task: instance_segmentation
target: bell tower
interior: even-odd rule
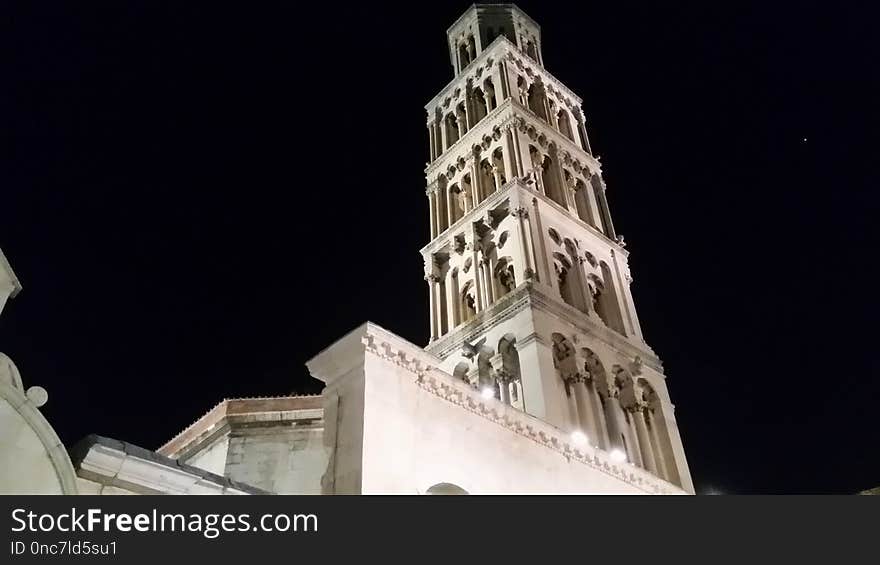
[[[447,38],[454,77],[426,106],[430,157],[426,169],[430,242],[421,250],[430,300],[430,342],[425,350],[439,357],[445,370],[498,399],[571,433],[575,437],[692,492],[693,487],[660,360],[644,340],[630,289],[629,252],[612,224],[600,162],[590,146],[581,99],[544,68],[540,26],[513,4],[472,5],[448,30]]]

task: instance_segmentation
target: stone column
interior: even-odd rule
[[[614,293],[617,298],[617,306],[621,314],[624,330],[626,335],[641,338],[640,334],[635,329],[635,325],[633,321],[633,315],[634,309],[627,300],[628,296],[623,280],[620,273],[618,254],[612,248],[611,253],[613,274],[614,278],[613,283],[616,288]]]
[[[447,121],[445,115],[442,115],[438,124],[440,130],[442,145],[442,149],[441,153],[446,151],[449,147],[448,135],[447,128]]]
[[[463,116],[460,112],[456,111],[457,125],[459,136],[459,141],[467,132],[467,123],[466,112]]]
[[[588,400],[591,405],[591,410],[594,420],[595,437],[594,440],[599,447],[608,451],[609,438],[604,419],[602,405],[598,393],[596,392],[592,377],[586,379],[584,384],[587,391],[587,396]]]
[[[658,476],[658,471],[651,444],[651,441],[644,417],[645,406],[639,406],[632,412],[635,425],[643,462],[645,468],[654,474]]]
[[[574,145],[581,149],[583,149],[578,131],[578,123],[573,114],[571,110],[567,106],[562,109],[566,114],[568,118],[568,122],[570,127],[570,133],[571,137],[570,139]]]
[[[475,206],[481,201],[478,184],[477,167],[477,158],[472,154],[467,165],[471,180],[472,201]],[[464,183],[464,176],[461,176],[462,180],[460,182],[463,189]]]
[[[438,338],[444,335],[442,324],[442,315],[441,308],[442,302],[440,282],[440,277],[436,275],[432,275],[433,288],[432,286],[434,305],[435,303],[434,311],[436,326],[436,334]]]
[[[448,226],[451,227],[454,222],[454,207],[457,207],[457,203],[455,201],[455,193],[451,189],[451,185],[447,184],[446,190],[447,204],[447,208]]]
[[[585,123],[586,121],[582,109],[578,108],[579,119],[576,120],[577,127],[579,127],[584,141],[586,145],[582,148],[587,152],[591,154],[592,153],[586,129]]]
[[[517,285],[527,280],[532,279],[535,271],[530,256],[530,248],[525,223],[528,217],[528,209],[525,207],[517,207],[512,210],[512,214],[515,220],[517,231],[519,255],[517,263],[513,267]]]
[[[465,118],[466,130],[468,131],[473,128],[475,124],[473,118],[474,117],[472,105],[473,104],[472,89],[469,80],[465,87],[465,95],[464,93],[465,102],[464,106],[465,110]]]
[[[615,253],[615,263],[621,263],[617,267],[621,273],[621,284],[624,302],[627,307],[627,312],[630,319],[634,334],[643,340],[643,335],[631,291],[631,284],[633,280],[625,260],[620,254]]]
[[[519,129],[516,121],[514,123],[510,131],[513,145],[514,156],[518,174],[517,176],[523,176],[527,173],[524,164],[522,151],[519,134]]]
[[[604,406],[605,418],[609,439],[608,449],[619,449],[625,453],[627,452],[622,440],[622,435],[624,428],[621,423],[619,414],[621,410],[617,396],[614,394],[604,397]]]
[[[591,408],[586,393],[583,376],[579,376],[571,385],[572,386],[578,413],[578,419],[581,430],[588,436],[590,442],[596,443],[597,439],[597,435],[593,425],[594,420]]]
[[[424,279],[428,282],[430,309],[429,307],[430,315],[430,341],[432,342],[436,340],[438,336],[438,326],[439,318],[437,314],[438,305],[436,300],[435,285],[435,275],[426,275]]]
[[[429,189],[428,192],[430,221],[429,220],[431,238],[433,238],[439,235],[438,227],[436,221],[437,212],[436,195],[436,189]]]
[[[599,189],[596,195],[599,206],[602,216],[605,220],[603,225],[607,225],[607,231],[611,233],[605,233],[611,239],[616,240],[616,235],[610,214],[605,193],[605,183],[599,178]]]
[[[448,328],[450,331],[460,323],[457,290],[452,284],[453,275],[452,274],[453,270],[449,269],[447,274],[445,287],[446,291],[447,313]]]
[[[566,206],[573,216],[578,217],[577,207],[575,202],[576,180],[574,176],[570,175],[566,178],[564,174],[562,174],[562,179],[565,190]],[[562,170],[562,165],[560,162],[560,170]]]
[[[504,130],[503,146],[502,150],[505,168],[507,169],[507,176],[509,181],[521,175],[517,168],[513,146],[511,126],[505,126]]]
[[[532,198],[532,204],[533,208],[532,213],[534,218],[537,235],[535,249],[537,265],[542,269],[543,283],[553,289],[555,286],[554,280],[555,276],[551,275],[546,247],[544,230],[539,211],[539,202],[537,198]]]
[[[662,444],[659,437],[656,423],[653,423],[653,415],[651,407],[646,407],[643,416],[649,428],[650,438],[651,445],[655,460],[655,465],[657,469],[657,475],[668,481],[670,476],[664,454]]]
[[[503,185],[499,169],[496,165],[492,164],[491,169],[494,182],[495,186],[495,191],[500,191]]]
[[[485,306],[483,299],[483,285],[480,274],[480,245],[478,242],[478,235],[472,226],[471,233],[472,243],[467,244],[466,249],[472,250],[472,268],[474,271],[474,279],[476,303],[476,312],[481,312]]]
[[[604,233],[600,207],[591,181],[592,173],[586,180],[585,185],[583,190],[587,190],[585,196],[589,205],[592,223],[595,228]]]

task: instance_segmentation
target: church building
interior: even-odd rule
[[[512,3],[472,5],[446,32],[452,78],[425,107],[429,161],[426,168],[426,242],[420,251],[424,261],[423,284],[429,297],[430,342],[422,347],[367,321],[307,361],[309,373],[326,384],[321,395],[226,399],[154,452],[92,435],[72,450],[73,482],[68,471],[66,492],[99,493],[346,494],[692,494],[694,490],[661,362],[643,336],[632,294],[629,255],[613,224],[600,162],[591,148],[582,100],[544,67],[540,26]]]

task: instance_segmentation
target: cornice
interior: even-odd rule
[[[531,415],[503,404],[495,399],[484,399],[480,392],[440,370],[432,363],[426,364],[421,352],[415,346],[396,337],[389,342],[387,332],[377,333],[368,327],[363,339],[366,352],[402,368],[411,373],[416,385],[424,391],[481,417],[514,433],[562,455],[569,461],[585,465],[622,481],[648,494],[686,494],[682,489],[628,463],[619,463],[612,461],[608,453],[600,449],[587,446],[575,446],[565,432]]]

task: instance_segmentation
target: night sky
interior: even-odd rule
[[[4,142],[0,165],[0,244],[25,288],[0,316],[0,348],[16,362],[27,386],[42,385],[51,396],[43,411],[68,446],[92,432],[155,449],[223,398],[320,391],[303,362],[367,318],[420,345],[428,338],[427,292],[419,249],[429,240],[424,171],[428,150],[424,105],[452,79],[444,32],[468,5],[462,2],[395,4],[287,3],[274,7],[173,2],[34,3],[4,9],[9,24],[0,98]],[[876,405],[880,390],[875,323],[877,319],[878,107],[880,83],[876,14],[864,3],[699,3],[641,7],[614,2],[544,2],[519,3],[542,26],[544,59],[548,70],[583,98],[592,146],[602,160],[614,224],[628,244],[636,305],[647,341],[662,358],[697,492],[754,493],[850,493],[880,484]]]

